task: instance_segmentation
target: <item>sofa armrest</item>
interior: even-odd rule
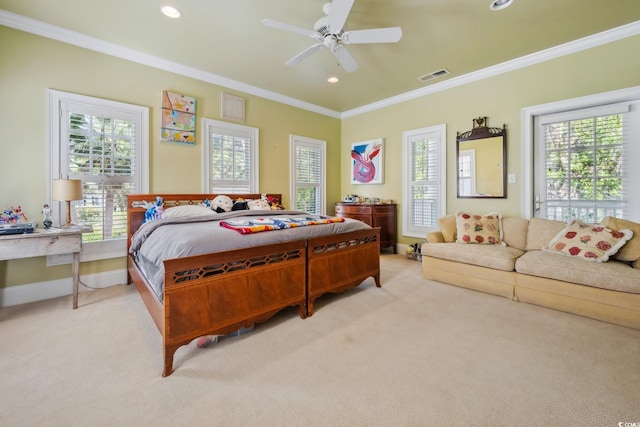
[[[426,239],[428,243],[444,243],[445,241],[443,236],[441,232],[439,231],[434,231],[436,232],[431,232],[427,234]]]

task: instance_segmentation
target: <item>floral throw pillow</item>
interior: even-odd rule
[[[574,218],[561,232],[557,234],[543,250],[557,253],[583,260],[599,262],[605,262],[621,248],[633,235],[631,231],[627,229],[616,231],[602,225],[596,224],[588,224]]]
[[[501,214],[497,213],[490,213],[481,215],[458,211],[456,214],[456,223],[457,243],[482,244],[499,245],[506,246],[502,241]]]

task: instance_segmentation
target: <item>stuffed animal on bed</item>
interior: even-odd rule
[[[143,201],[143,204],[146,209],[144,223],[158,219],[161,219],[164,210],[163,207],[164,205],[163,198],[157,195],[155,203]]]
[[[254,200],[251,200],[247,202],[248,208],[250,210],[270,210],[271,208],[270,204],[265,200],[263,199],[258,199]]]
[[[248,203],[246,200],[242,199],[236,199],[233,203],[232,209],[230,210],[234,211],[243,210],[247,210],[248,208]]]
[[[211,202],[211,209],[219,213],[228,212],[232,210],[233,204],[233,200],[229,196],[223,195],[217,195]]]

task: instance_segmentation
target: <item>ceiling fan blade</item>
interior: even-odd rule
[[[322,49],[323,48],[323,44],[322,43],[318,43],[301,52],[297,55],[292,58],[284,64],[290,66],[295,65],[315,52]]]
[[[341,39],[342,42],[348,44],[382,43],[391,43],[398,42],[402,36],[402,31],[400,27],[392,27],[388,28],[383,28],[363,30],[348,31],[342,34]]]
[[[316,38],[319,36],[316,32],[306,29],[289,24],[284,23],[270,19],[263,19],[262,22],[265,26],[296,33],[310,37]]]
[[[352,72],[358,69],[359,67],[357,63],[354,58],[347,49],[347,48],[342,45],[337,45],[332,51],[338,60],[340,64],[347,73]]]
[[[330,29],[332,34],[339,34],[342,30],[355,0],[333,0],[330,7],[329,12],[327,16],[327,23]]]

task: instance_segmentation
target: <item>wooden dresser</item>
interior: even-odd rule
[[[381,203],[377,204],[340,202],[335,204],[335,215],[339,217],[345,217],[359,220],[373,227],[381,227],[381,237],[380,248],[391,247],[396,254],[397,229],[396,204],[389,204]]]

